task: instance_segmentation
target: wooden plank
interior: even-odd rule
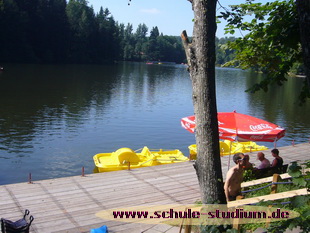
[[[250,198],[234,201],[228,202],[227,206],[230,207],[237,207],[237,206],[250,204],[257,203],[261,201],[277,200],[281,199],[288,198],[296,196],[305,195],[309,195],[309,194],[306,188],[302,189],[284,192],[273,194],[266,195],[257,197]]]
[[[260,179],[250,181],[241,183],[241,186],[242,188],[256,185],[266,183],[272,182],[273,177],[271,176],[269,177],[268,177]],[[285,174],[280,174],[281,179],[288,179],[292,177],[287,173],[283,173]],[[304,172],[310,171],[310,168],[306,168],[308,169],[304,169]]]

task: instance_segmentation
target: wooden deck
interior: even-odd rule
[[[31,232],[42,233],[56,232],[60,233],[69,232],[67,233],[89,232],[93,228],[97,228],[103,225],[107,225],[110,232],[146,232],[150,233],[155,232],[178,232],[176,228],[172,228],[166,225],[153,225],[121,222],[101,219],[95,216],[96,212],[112,208],[120,208],[129,206],[167,204],[181,203],[186,204],[193,203],[200,198],[199,188],[195,171],[191,162],[186,162],[175,164],[158,166],[125,171],[94,174],[88,174],[84,177],[78,176],[55,179],[35,181],[31,184],[25,183],[12,184],[0,186],[0,217],[15,220],[21,218],[25,209],[29,209],[31,213],[35,218],[31,228]],[[285,164],[293,161],[310,159],[310,143],[305,143],[292,146],[283,147],[279,148],[280,154],[283,158]],[[223,175],[225,176],[227,171],[229,156],[224,156],[222,160]],[[250,162],[258,164],[256,160],[256,152],[250,154]],[[272,160],[269,149],[265,154],[268,159]]]

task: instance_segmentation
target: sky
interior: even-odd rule
[[[190,37],[193,31],[193,23],[194,15],[192,10],[191,3],[187,0],[110,0],[88,0],[88,5],[93,7],[95,12],[97,13],[102,5],[103,9],[108,8],[115,20],[126,25],[129,23],[133,24],[134,32],[138,25],[144,23],[148,28],[150,32],[153,27],[157,26],[160,32],[166,35],[178,36],[181,34],[184,29]],[[220,38],[233,35],[228,34],[224,34],[224,22],[218,25],[216,36]],[[225,7],[232,4],[238,4],[245,1],[240,0],[221,0],[220,3]],[[217,12],[218,14],[223,10],[217,7]],[[241,35],[236,33],[235,37],[239,37]],[[267,0],[257,1],[258,2],[267,2]],[[129,1],[131,5],[128,5]]]
[[[177,36],[181,35],[182,31],[186,30],[188,35],[191,36],[193,29],[193,19],[194,17],[191,4],[188,0],[132,0],[128,6],[129,0],[89,0],[89,6],[93,6],[95,12],[98,12],[101,6],[105,9],[108,8],[115,20],[126,25],[129,23],[133,24],[134,30],[141,23],[145,23],[150,32],[153,27],[157,26],[160,32],[166,35],[172,35]],[[224,36],[222,32],[222,36]]]

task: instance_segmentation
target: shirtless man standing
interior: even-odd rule
[[[241,191],[241,183],[243,179],[243,166],[245,166],[244,155],[245,154],[239,153],[238,153],[233,156],[233,159],[236,164],[234,167],[230,168],[228,172],[227,171],[226,180],[224,186],[225,193],[227,201],[231,201],[236,199],[237,196],[240,195]]]

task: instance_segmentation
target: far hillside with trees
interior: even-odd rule
[[[163,35],[158,27],[149,28],[143,23],[139,24],[134,32],[133,25],[129,23],[125,25],[116,21],[108,9],[101,7],[99,12],[95,13],[93,8],[89,6],[86,0],[65,0],[18,0],[14,1],[10,0],[0,0],[0,24],[1,30],[0,45],[0,62],[23,63],[95,63],[99,64],[120,61],[135,61],[139,62],[152,61],[163,61],[181,63],[186,63],[185,54],[180,36],[171,36]],[[234,54],[232,50],[225,48],[224,45],[228,41],[234,41],[233,37],[216,39],[217,57],[217,64],[221,65],[229,61],[234,58]]]

